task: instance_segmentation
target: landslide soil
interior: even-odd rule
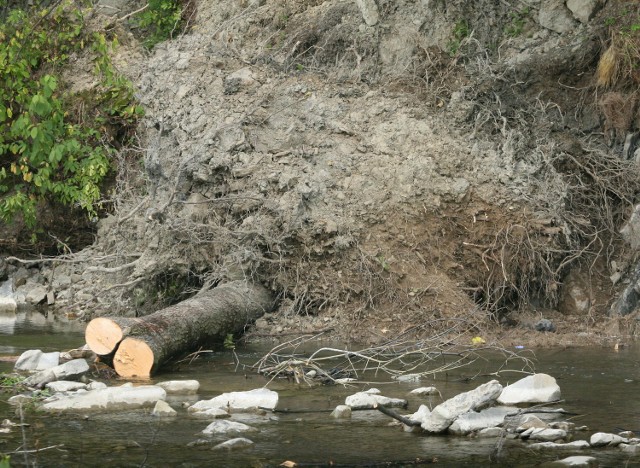
[[[75,255],[76,263],[62,263],[55,271],[83,275],[58,305],[88,317],[108,313],[143,314],[187,297],[202,287],[247,277],[269,286],[280,302],[278,310],[259,320],[249,336],[282,339],[296,333],[324,332],[333,339],[376,342],[440,334],[446,340],[466,342],[475,335],[502,344],[575,345],[620,339],[634,332],[632,324],[607,317],[616,289],[609,276],[625,272],[632,259],[617,233],[632,205],[638,185],[632,163],[621,160],[622,140],[605,138],[594,74],[606,42],[607,7],[594,19],[561,35],[537,24],[538,2],[442,2],[378,1],[379,22],[368,26],[356,1],[199,1],[185,33],[146,52],[126,24],[119,24],[118,67],[132,79],[147,113],[138,131],[139,147],[121,152],[116,186],[111,195],[114,212],[100,221],[95,243]],[[556,333],[537,333],[533,325],[544,317],[557,327]]]

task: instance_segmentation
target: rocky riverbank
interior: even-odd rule
[[[184,33],[147,51],[140,45],[135,27],[122,19],[137,7],[133,2],[97,2],[105,8],[92,11],[92,24],[119,36],[114,62],[133,82],[146,113],[138,130],[139,147],[122,150],[109,203],[112,209],[97,222],[95,242],[81,251],[59,244],[65,255],[52,259],[9,261],[17,302],[47,303],[65,313],[87,319],[101,314],[144,315],[191,296],[202,288],[246,277],[265,285],[278,297],[278,311],[257,321],[253,336],[282,338],[296,333],[326,333],[345,341],[381,341],[407,332],[417,339],[450,330],[451,339],[467,342],[473,337],[522,345],[549,344],[575,345],[605,341],[612,345],[635,334],[635,320],[612,314],[610,308],[634,272],[636,242],[632,226],[620,233],[633,211],[639,186],[635,145],[638,128],[634,105],[625,115],[616,115],[616,103],[632,102],[637,83],[619,55],[617,76],[598,64],[618,50],[620,37],[633,38],[637,6],[603,1],[522,0],[516,3],[487,1],[411,2],[326,0],[309,1],[201,1]],[[77,56],[67,77],[77,93],[92,87],[84,69],[91,56]]]
[[[387,388],[384,396],[379,389],[353,379],[344,384],[362,390],[346,397],[345,402],[326,412],[326,418],[342,421],[342,425],[349,424],[355,412],[382,412],[396,420],[395,425],[405,432],[412,432],[422,438],[444,433],[452,437],[467,437],[469,442],[495,439],[494,460],[499,461],[506,440],[510,451],[523,449],[562,454],[554,466],[596,466],[601,455],[615,449],[629,458],[640,454],[640,440],[631,432],[613,434],[578,425],[566,419],[569,414],[558,406],[562,393],[554,377],[544,374],[533,374],[504,386],[494,379],[458,395],[441,395],[436,387],[420,387],[420,380],[415,380],[410,390],[396,386]],[[223,393],[208,399],[199,398],[199,382],[195,380],[160,381],[152,385],[148,383],[114,385],[114,381],[95,380],[84,358],[72,359],[63,364],[58,363],[59,358],[68,359],[80,354],[80,350],[64,353],[44,353],[31,349],[20,356],[14,368],[20,372],[31,372],[31,377],[20,385],[44,386],[44,390],[27,391],[9,398],[9,402],[23,415],[26,406],[42,412],[86,420],[98,414],[124,412],[150,415],[159,420],[186,418],[190,419],[195,437],[185,446],[205,450],[251,450],[253,436],[278,424],[278,414],[286,414],[291,409],[279,407],[279,393],[265,388]],[[395,408],[407,408],[409,397],[413,403],[423,401],[414,413],[402,415]],[[4,420],[1,430],[6,434],[20,429],[20,423]],[[75,367],[75,372],[61,373],[60,367]],[[82,369],[77,365],[81,360],[86,367]],[[61,380],[47,378],[54,374]],[[379,424],[387,425],[388,421],[379,420]]]

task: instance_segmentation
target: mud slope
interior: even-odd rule
[[[205,285],[249,276],[268,285],[280,296],[280,311],[259,323],[259,333],[271,333],[332,328],[342,338],[383,338],[407,330],[422,334],[449,327],[457,332],[486,333],[496,323],[526,327],[543,316],[555,320],[560,331],[591,331],[606,315],[611,286],[608,260],[616,257],[616,233],[638,185],[620,154],[620,140],[611,148],[605,145],[593,76],[602,48],[602,12],[586,24],[579,23],[562,4],[565,32],[550,31],[544,15],[551,2],[331,0],[323,1],[201,1],[192,30],[177,39],[157,46],[146,60],[119,58],[136,83],[147,113],[141,133],[145,148],[143,168],[131,165],[122,170],[117,212],[100,223],[99,235],[90,253],[107,261],[94,263],[77,289],[99,296],[101,304],[81,304],[93,313],[131,308],[143,313]],[[562,286],[570,272],[574,278],[570,291]]]

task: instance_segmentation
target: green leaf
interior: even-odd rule
[[[44,96],[37,94],[32,98],[29,108],[30,112],[32,112],[41,117],[45,117],[51,113],[52,107]]]

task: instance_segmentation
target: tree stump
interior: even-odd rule
[[[244,328],[265,313],[273,309],[274,301],[269,291],[260,285],[249,284],[243,281],[236,281],[218,287],[144,317],[138,318],[106,317],[96,318],[88,324],[85,334],[87,344],[97,355],[109,355],[113,353],[113,367],[121,377],[148,377],[170,358],[196,350],[201,346],[216,341],[222,341],[228,334],[241,332]]]

